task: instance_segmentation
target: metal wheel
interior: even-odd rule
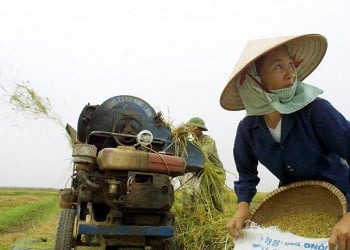
[[[75,245],[75,241],[73,237],[73,233],[75,216],[76,212],[75,209],[63,209],[60,214],[56,234],[55,245],[54,249],[57,250],[71,250],[74,246]]]

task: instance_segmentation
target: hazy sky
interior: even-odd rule
[[[305,82],[317,85],[325,91],[322,96],[332,102],[334,106],[350,119],[349,95],[350,91],[349,71],[350,53],[349,14],[350,4],[349,0],[299,0],[295,1],[257,0],[178,0],[174,1],[160,0],[112,1],[95,0],[68,1],[32,0],[0,0],[0,84],[11,92],[17,83],[29,81],[32,88],[42,96],[47,97],[62,120],[76,127],[79,114],[86,103],[99,104],[113,96],[124,94],[133,95],[145,100],[175,125],[179,125],[193,116],[200,116],[206,121],[209,134],[216,139],[220,156],[227,170],[235,172],[232,151],[233,142],[238,122],[245,116],[244,111],[232,112],[222,109],[219,104],[219,97],[247,40],[261,38],[308,33],[321,33],[328,38],[329,46],[326,56],[318,68]],[[34,119],[15,112],[9,106],[5,95],[1,95],[0,110],[1,169],[0,186],[45,187],[61,188],[65,186],[72,171],[71,152],[63,128],[50,120]],[[258,190],[269,191],[276,187],[277,180],[261,167],[261,182]],[[231,186],[235,175],[229,175],[227,183]]]

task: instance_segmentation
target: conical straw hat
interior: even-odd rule
[[[301,62],[296,69],[298,78],[301,81],[307,77],[318,66],[325,54],[327,49],[327,41],[325,37],[319,34],[307,34],[305,35],[290,36],[253,40],[248,42],[240,58],[236,64],[230,78],[221,95],[220,99],[220,103],[223,108],[232,111],[244,110],[244,107],[242,101],[234,84],[236,79],[245,68],[259,57],[276,48],[282,45],[285,45],[293,59]]]

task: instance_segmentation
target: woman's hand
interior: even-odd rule
[[[333,228],[330,237],[328,241],[329,245],[329,250],[350,250],[350,212],[347,212],[337,223]]]
[[[242,228],[247,220],[250,218],[249,205],[249,203],[245,202],[240,202],[237,206],[237,210],[235,214],[227,224],[226,227],[228,230],[230,234],[234,239],[243,238],[243,235]]]

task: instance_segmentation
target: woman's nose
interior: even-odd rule
[[[285,75],[285,79],[290,80],[288,79],[292,79],[293,81],[293,83],[296,78],[296,74],[295,70],[292,70],[290,69],[286,71]]]

